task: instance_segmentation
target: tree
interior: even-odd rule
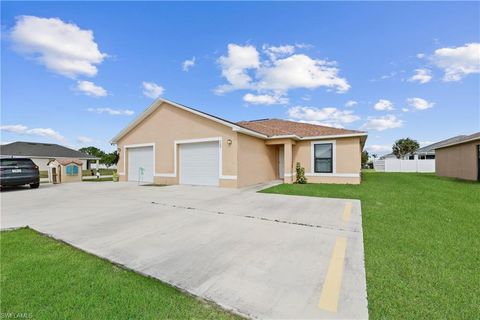
[[[96,147],[92,146],[88,146],[90,147],[84,147],[79,149],[78,151],[88,155],[100,158],[105,154],[105,152]]]
[[[104,153],[100,160],[101,163],[106,165],[109,167],[118,163],[119,157],[119,155],[117,151],[114,151],[110,153]]]
[[[79,149],[78,151],[91,156],[100,158],[100,162],[102,162],[102,158],[105,156],[105,152],[96,147],[92,146],[88,146],[90,147],[84,147]],[[92,160],[87,160],[87,169],[91,167],[88,164],[92,162]]]
[[[364,150],[363,152],[362,150],[361,161],[361,166],[364,167],[367,163],[369,159],[369,156],[368,151]]]
[[[394,144],[392,147],[393,154],[399,159],[401,159],[408,155],[412,155],[419,147],[419,143],[415,140],[408,138],[404,138],[402,139],[398,139]]]

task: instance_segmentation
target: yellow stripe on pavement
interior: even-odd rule
[[[343,237],[337,237],[324,283],[321,294],[319,302],[319,308],[325,310],[332,312],[337,312],[338,301],[340,293],[343,272],[344,266],[344,261],[347,242],[347,238]]]
[[[345,222],[349,222],[351,215],[352,208],[352,204],[351,202],[347,202],[345,205],[343,213],[343,221]]]

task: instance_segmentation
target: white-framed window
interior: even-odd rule
[[[314,146],[314,173],[333,173],[333,143],[315,143]]]
[[[317,141],[311,141],[311,168],[310,175],[316,175],[320,176],[327,175],[332,175],[336,173],[336,140],[321,140]]]

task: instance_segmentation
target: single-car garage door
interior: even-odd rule
[[[153,146],[148,146],[144,147],[140,147],[128,148],[128,181],[133,181],[148,182],[153,183],[154,169],[153,150]]]
[[[219,141],[213,142],[191,143],[180,145],[180,184],[198,185],[219,186]]]

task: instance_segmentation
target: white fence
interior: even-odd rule
[[[435,160],[433,159],[421,160],[417,159],[411,160],[389,159],[379,160],[374,161],[374,167],[375,171],[380,172],[423,172],[421,173],[435,172]]]

